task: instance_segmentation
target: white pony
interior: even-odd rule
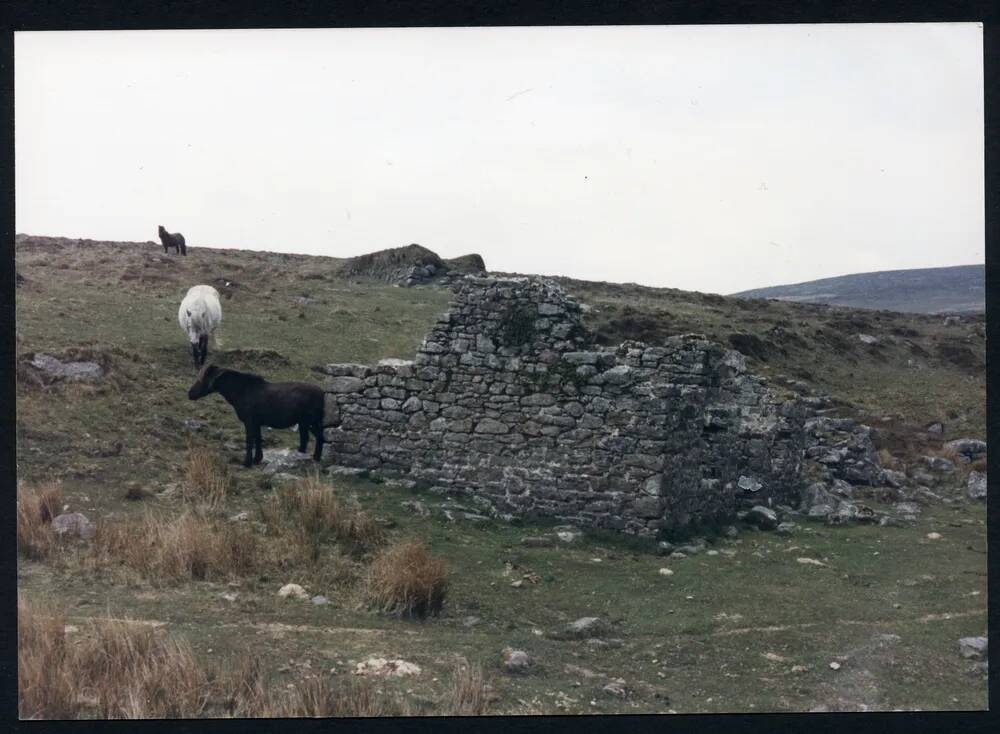
[[[179,323],[191,342],[193,355],[196,368],[200,368],[206,362],[208,337],[221,323],[222,313],[219,295],[215,288],[207,285],[197,285],[190,288],[181,303],[178,314]]]

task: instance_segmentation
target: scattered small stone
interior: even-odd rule
[[[422,502],[415,500],[407,500],[401,502],[401,506],[420,517],[426,517],[430,516],[431,512]]]
[[[666,556],[673,552],[675,548],[673,544],[668,541],[660,541],[657,545],[656,551],[657,555]]]
[[[796,530],[797,526],[794,522],[783,522],[778,525],[775,532],[779,535],[787,536],[792,534]]]
[[[665,567],[661,567],[658,572],[662,576],[668,577],[674,575],[674,571]]]
[[[242,511],[229,517],[229,520],[235,522],[245,522],[250,520],[251,515],[249,511]]]
[[[397,677],[421,674],[421,668],[415,664],[401,659],[389,659],[377,657],[371,657],[355,665],[354,675],[366,676]]]
[[[481,621],[480,617],[471,615],[464,618],[463,623],[463,627],[470,628],[477,625]]]
[[[311,598],[311,603],[315,605],[325,605],[329,603],[328,598],[322,595],[316,595]]]
[[[230,602],[234,602],[237,598],[237,593],[233,592],[227,592],[220,594],[222,598]]]
[[[833,662],[829,663],[829,668],[835,671],[840,669],[841,668],[841,664],[837,662]]]
[[[796,559],[798,563],[805,565],[812,565],[824,567],[828,565],[816,559],[805,557],[800,557]]]
[[[669,558],[677,560],[683,559],[687,558],[687,554],[681,551],[673,551],[669,556]]]
[[[943,424],[939,422],[935,422],[930,425],[926,429],[928,433],[937,434],[941,434],[944,432],[944,428]]]
[[[579,530],[573,529],[568,530],[563,528],[562,530],[556,529],[556,536],[561,542],[570,543],[574,542],[582,536],[582,534]]]
[[[596,636],[605,630],[606,626],[604,622],[598,617],[582,617],[569,624],[564,628],[549,635],[556,639],[583,639]]]
[[[520,588],[524,585],[524,581],[521,579],[511,582],[510,586],[514,588]]]
[[[706,555],[709,556],[715,556],[719,555],[719,551],[718,551],[714,549],[711,549],[706,551]]]
[[[308,598],[308,594],[301,585],[290,583],[281,587],[278,592],[278,595],[283,598],[292,597],[296,599],[304,599]]]
[[[927,539],[933,540],[937,540],[942,538],[942,534],[935,532],[931,532],[926,535]]]
[[[624,679],[617,678],[611,680],[601,688],[601,691],[609,695],[621,698],[627,697],[628,693],[626,688]]]

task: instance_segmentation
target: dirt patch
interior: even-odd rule
[[[728,338],[729,343],[732,347],[746,356],[755,359],[766,362],[771,357],[778,353],[785,353],[785,351],[769,340],[762,339],[756,335],[743,333],[731,333]]]
[[[88,390],[100,392],[109,386],[120,388],[131,380],[122,369],[123,362],[138,362],[137,356],[117,349],[99,349],[91,347],[71,347],[57,352],[28,352],[18,356],[16,370],[18,385],[26,389],[45,390],[57,385],[72,385]]]
[[[936,351],[939,357],[944,360],[962,369],[972,369],[983,367],[982,360],[969,347],[962,343],[951,341],[938,343]]]

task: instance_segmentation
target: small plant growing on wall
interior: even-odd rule
[[[501,341],[505,346],[514,347],[522,346],[532,341],[535,334],[534,322],[536,317],[524,307],[514,307],[506,310],[499,321],[499,333]]]

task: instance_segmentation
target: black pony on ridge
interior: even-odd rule
[[[159,225],[158,231],[165,253],[169,252],[169,247],[174,247],[176,253],[186,256],[186,246],[185,239],[182,234],[178,233],[173,234],[168,232],[162,225]]]

